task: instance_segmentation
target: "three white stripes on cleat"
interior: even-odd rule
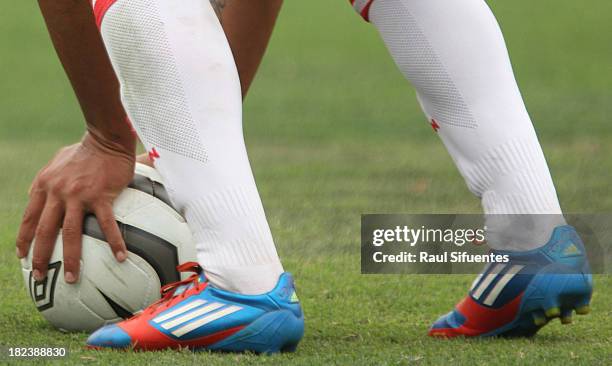
[[[191,320],[205,314],[215,310],[223,306],[223,304],[217,303],[212,303],[212,304],[205,306],[199,308],[173,320],[167,321],[160,325],[165,329],[170,329],[180,325],[186,323]]]
[[[153,319],[157,323],[159,323],[176,316],[194,308],[204,304],[207,301],[201,300],[195,300],[191,302],[162,316],[159,316]]]
[[[476,299],[480,298],[484,292],[493,281],[496,277],[503,269],[506,266],[502,264],[497,264],[492,270],[492,271],[483,278],[480,284],[475,290],[472,296]]]
[[[509,265],[503,264],[496,264],[493,268],[486,276],[482,276],[489,270],[490,265],[486,267],[482,274],[477,277],[472,286],[472,297],[477,300],[479,300],[489,287],[493,286],[482,303],[491,307],[505,287],[524,266],[522,265],[511,265],[509,269],[503,274],[500,273]]]
[[[182,306],[168,313],[153,318],[153,322],[160,324],[161,327],[167,330],[177,328],[170,332],[175,336],[180,337],[196,329],[213,321],[238,311],[243,307],[233,305],[222,308],[228,304],[216,302],[208,303],[207,301],[198,299]]]

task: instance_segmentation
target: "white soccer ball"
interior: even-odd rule
[[[84,219],[82,256],[79,280],[76,284],[67,284],[64,280],[62,235],[58,236],[46,279],[38,282],[33,279],[31,261],[33,244],[28,256],[21,261],[23,277],[28,291],[39,311],[54,326],[65,331],[92,331],[104,325],[122,320],[141,310],[160,298],[160,286],[182,279],[175,267],[181,263],[196,260],[195,247],[191,233],[183,217],[171,205],[157,170],[141,164],[137,164],[133,181],[121,194],[114,203],[114,213],[129,251],[127,260],[122,263],[117,262],[103,236],[95,216],[89,215]]]

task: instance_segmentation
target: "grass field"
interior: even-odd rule
[[[86,334],[63,334],[51,328],[37,313],[24,289],[13,244],[28,185],[35,173],[60,146],[76,141],[83,132],[82,118],[70,88],[53,51],[34,1],[4,1],[0,5],[0,346],[56,345],[70,347],[71,356],[64,362],[76,364],[387,364],[612,364],[612,278],[598,275],[592,314],[564,327],[555,321],[532,340],[436,340],[425,337],[429,325],[464,295],[472,276],[364,276],[359,273],[359,225],[361,213],[409,213],[479,212],[479,202],[471,196],[441,144],[424,120],[411,90],[390,60],[374,29],[359,20],[345,0],[287,1],[266,60],[245,105],[245,133],[258,184],[278,247],[287,269],[295,274],[307,319],[306,336],[297,353],[270,357],[182,352],[135,354],[83,350]],[[569,212],[608,212],[612,210],[611,180],[612,164],[612,47],[612,34],[608,19],[612,6],[609,1],[490,1],[504,29],[517,75],[551,167],[563,208]]]

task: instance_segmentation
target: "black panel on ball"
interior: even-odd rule
[[[158,199],[166,204],[171,207],[174,208],[172,204],[165,188],[160,182],[156,182],[145,176],[139,174],[135,174],[133,179],[128,187],[148,194]]]
[[[136,227],[117,221],[120,230],[129,252],[136,254],[148,262],[156,272],[160,280],[162,286],[171,283],[176,282],[180,280],[180,276],[176,268],[178,265],[178,257],[177,248],[169,242],[150,233]],[[90,237],[107,242],[95,216],[91,214],[85,216],[83,224],[83,234]]]

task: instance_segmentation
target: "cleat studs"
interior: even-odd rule
[[[567,324],[571,324],[572,322],[572,309],[563,309],[560,317],[561,323],[565,325]]]
[[[576,314],[583,315],[589,314],[591,310],[589,305],[585,305],[576,308]]]
[[[539,326],[543,326],[547,324],[547,319],[545,317],[541,318],[537,317],[539,318],[534,318],[534,325]]]
[[[546,325],[548,321],[547,319],[542,312],[535,312],[533,313],[532,313],[534,325],[538,326],[539,327]]]
[[[547,309],[545,312],[546,317],[550,318],[559,317],[561,314],[561,312],[559,307],[552,307],[554,308]]]

